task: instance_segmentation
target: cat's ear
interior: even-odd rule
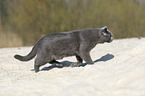
[[[107,26],[102,27],[103,31],[104,29],[106,33],[108,28],[107,27]]]
[[[101,31],[102,35],[107,36],[108,35],[107,32],[108,34],[107,29],[108,31],[107,26],[105,26],[100,29],[102,29],[102,33]]]
[[[107,32],[103,30],[102,32],[101,32],[103,36],[107,36],[109,34],[105,33]]]

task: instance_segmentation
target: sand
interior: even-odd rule
[[[54,66],[49,65],[51,64],[47,64],[41,67],[41,71],[35,74],[33,66],[34,59],[30,61],[26,62],[21,62],[13,58],[14,55],[17,54],[25,55],[30,52],[32,47],[7,48],[1,48],[0,51],[0,96],[145,96],[145,38],[138,39],[136,38],[129,39],[121,39],[115,40],[111,43],[100,44],[95,47],[91,52],[91,56],[95,64],[91,65],[85,65],[81,67],[75,67],[73,68],[69,66],[76,61],[75,57],[68,57],[58,61],[62,62],[66,66],[62,68],[57,68]]]

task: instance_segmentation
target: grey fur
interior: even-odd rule
[[[90,55],[90,50],[94,48],[96,44],[101,43],[107,42],[109,43],[113,40],[112,33],[108,30],[106,26],[102,28],[85,29],[73,31],[67,32],[58,33],[50,34],[46,35],[39,40],[34,46],[31,52],[26,56],[15,55],[14,57],[19,60],[23,61],[27,61],[33,58],[37,55],[34,66],[35,72],[37,72],[39,71],[39,67],[47,63],[55,64],[56,65],[62,67],[62,64],[61,64],[55,60],[62,59],[63,57],[72,56],[76,56],[78,62],[77,65],[80,66],[83,60],[87,63],[89,64],[93,64],[94,63],[91,58]]]

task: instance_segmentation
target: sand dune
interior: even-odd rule
[[[35,73],[33,68],[33,64],[34,60],[27,62],[20,62],[12,57],[16,54],[26,55],[30,51],[32,47],[8,48],[1,48],[0,51],[0,96],[145,96],[145,38],[137,39],[136,37],[131,39],[125,39],[115,40],[111,43],[100,44],[95,47],[91,52],[92,59],[94,60],[95,64],[91,65],[86,65],[84,61],[84,66],[73,68],[69,66],[76,61],[75,57],[70,57],[64,58],[60,61],[66,66],[62,68],[57,68],[48,64],[41,67],[41,71],[39,73]]]

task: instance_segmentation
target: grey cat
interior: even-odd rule
[[[77,61],[78,61],[76,65],[74,66],[79,66],[81,65],[83,60],[87,63],[89,64],[93,64],[94,63],[91,58],[90,55],[90,50],[94,48],[96,44],[101,43],[107,42],[110,43],[113,39],[111,31],[108,30],[106,26],[102,28],[90,28],[86,29],[78,30],[67,32],[58,33],[50,34],[44,36],[37,42],[36,43],[29,54],[26,56],[15,55],[14,57],[19,60],[23,61],[27,61],[33,58],[37,55],[34,66],[35,72],[39,72],[39,67],[47,63],[53,64],[59,67],[63,67],[63,65],[59,62],[55,60],[62,59],[63,57],[72,56],[76,56]]]

